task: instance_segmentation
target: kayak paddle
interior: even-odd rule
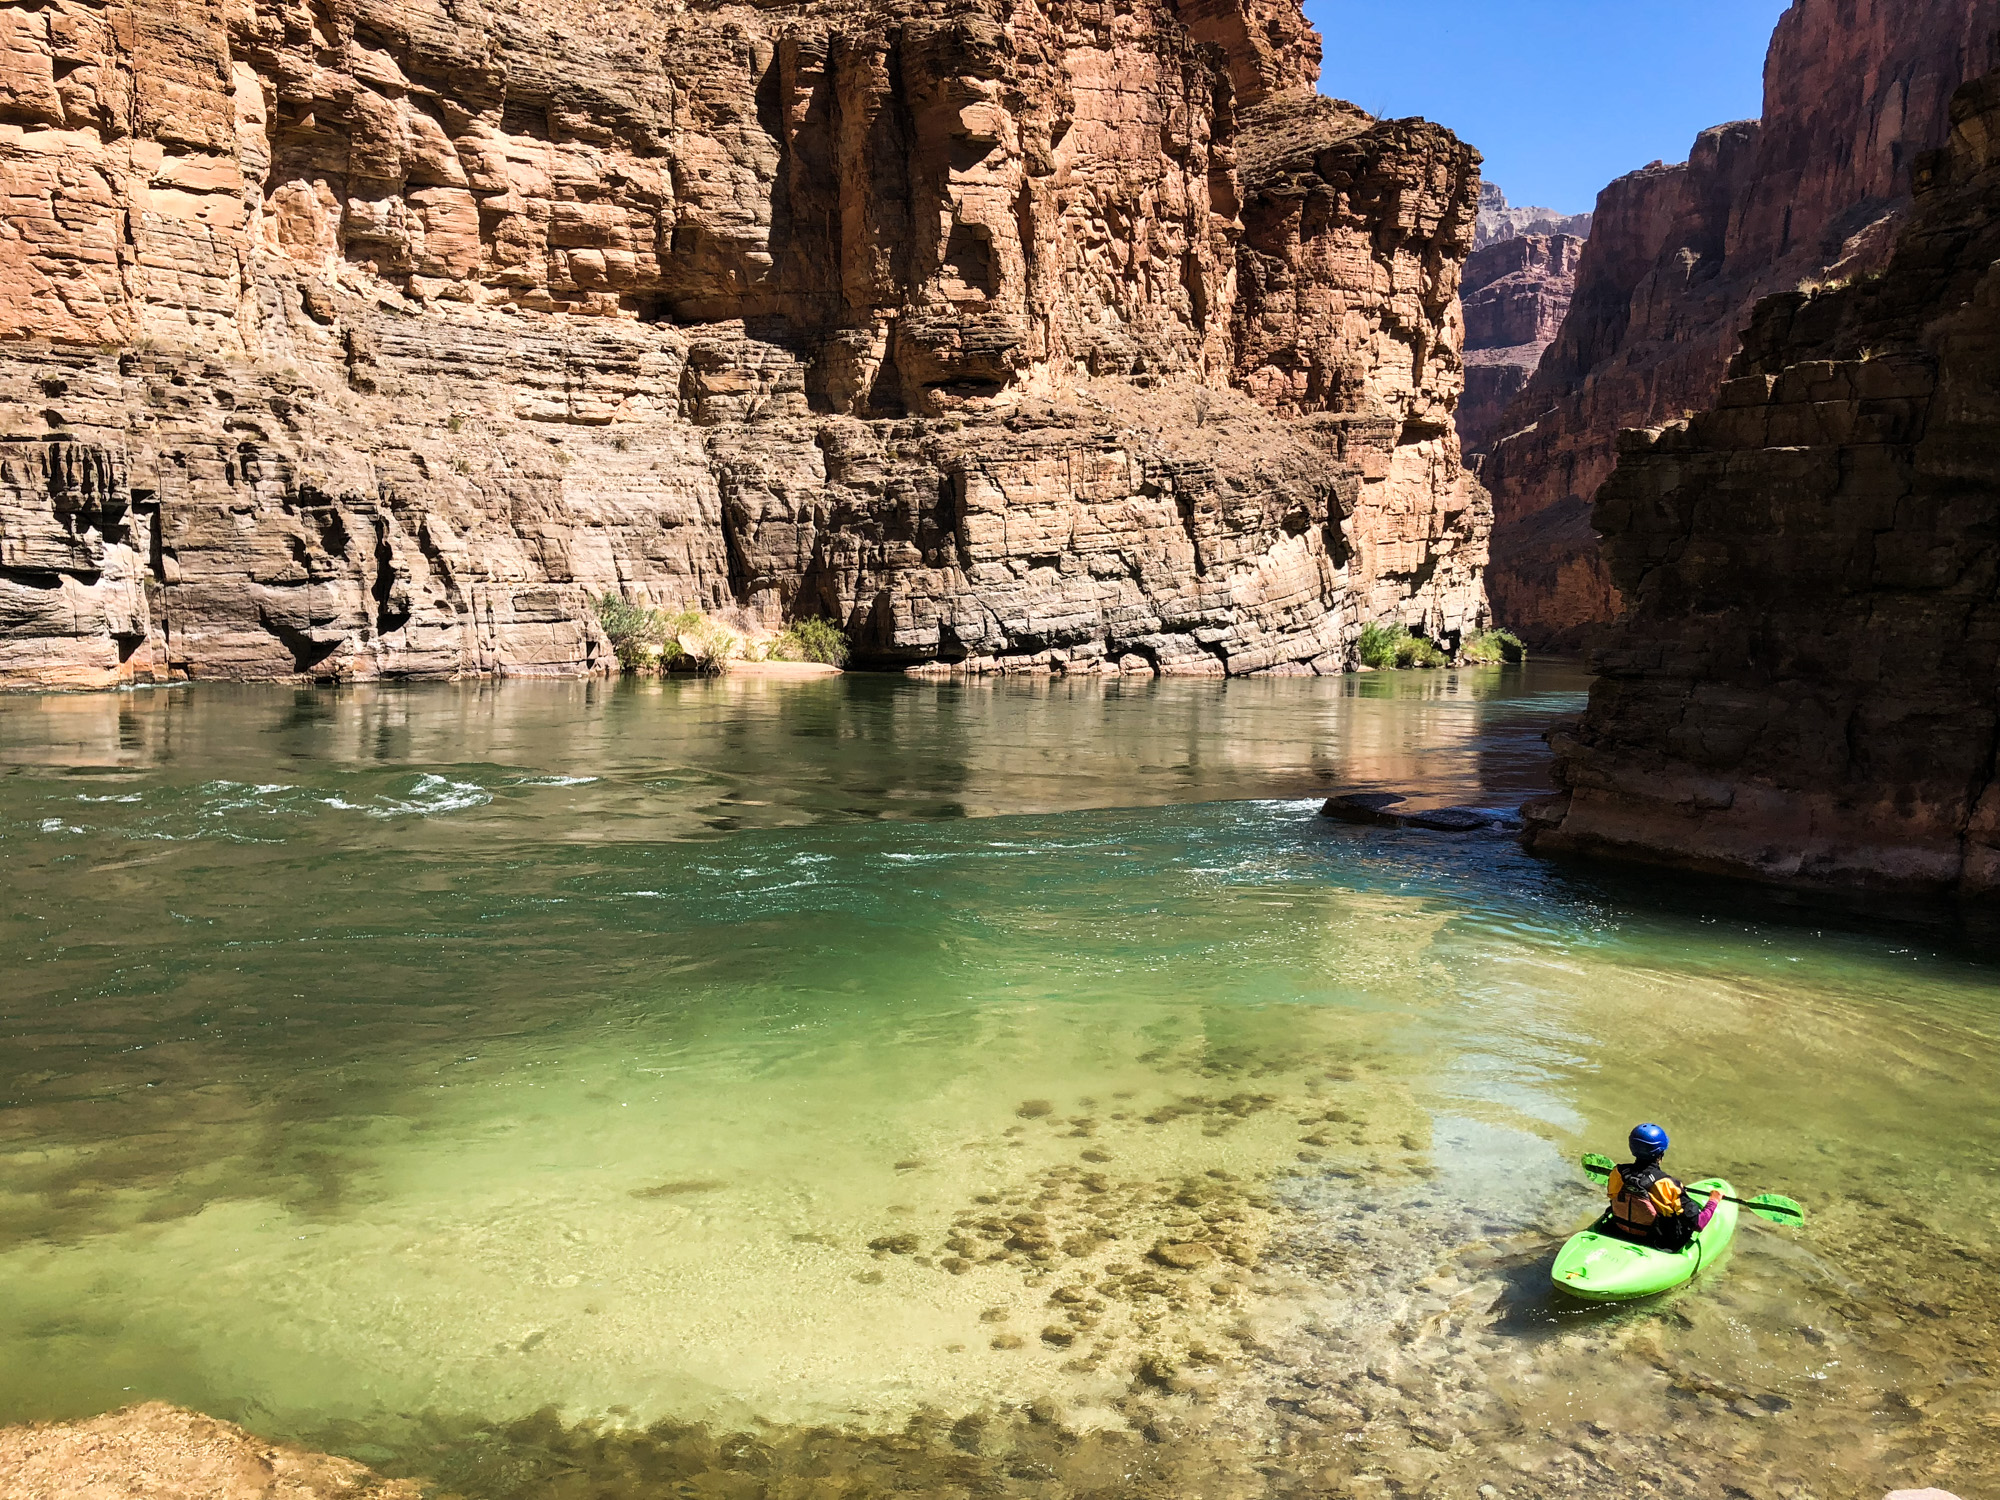
[[[1804,1213],[1802,1207],[1792,1199],[1776,1194],[1761,1194],[1749,1199],[1724,1196],[1722,1200],[1738,1204],[1770,1222],[1789,1225],[1803,1225]],[[1607,1180],[1618,1165],[1609,1158],[1595,1153],[1586,1153],[1580,1161],[1586,1173]]]

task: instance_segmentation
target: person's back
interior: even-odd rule
[[[1706,1227],[1720,1201],[1720,1192],[1713,1193],[1705,1206],[1697,1210],[1689,1202],[1680,1183],[1664,1171],[1663,1159],[1670,1143],[1666,1132],[1656,1124],[1643,1124],[1633,1129],[1628,1142],[1635,1160],[1613,1169],[1608,1185],[1610,1202],[1609,1227],[1621,1236],[1662,1250],[1677,1251],[1686,1247],[1696,1233]]]

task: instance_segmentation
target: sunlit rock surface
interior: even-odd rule
[[[1569,216],[1556,209],[1534,206],[1513,207],[1500,185],[1489,181],[1483,184],[1475,232],[1475,250],[1481,250],[1517,237],[1563,235],[1578,238],[1588,238],[1593,215],[1589,212]]]
[[[1120,7],[1000,0],[746,6],[363,3],[336,8],[65,0],[0,6],[0,195],[0,682],[91,685],[176,676],[575,674],[608,660],[586,600],[600,591],[776,621],[825,615],[851,629],[862,661],[1087,672],[1133,656],[1157,672],[1337,671],[1366,620],[1393,617],[1442,639],[1482,619],[1486,501],[1463,475],[1451,416],[1462,382],[1457,276],[1474,234],[1477,155],[1436,126],[1375,120],[1313,93],[1321,46],[1293,0],[1160,0]]]
[[[384,1480],[356,1462],[260,1441],[237,1426],[159,1402],[150,1402],[86,1421],[0,1428],[0,1493],[23,1500],[418,1500],[421,1488],[413,1482]]]

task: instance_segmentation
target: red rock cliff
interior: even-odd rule
[[[1687,422],[1629,434],[1595,508],[1614,582],[1630,603],[1599,655],[1600,675],[1583,722],[1553,738],[1564,795],[1531,808],[1533,848],[1613,856],[1799,884],[1883,886],[1988,898],[2000,891],[2000,357],[2000,72],[1964,88],[1954,105],[1951,150],[1918,160],[1916,206],[1885,270],[1842,289],[1780,294],[1761,303],[1718,405]]]
[[[1677,417],[1711,402],[1758,297],[1810,281],[1840,279],[1880,265],[1907,197],[1907,169],[1917,154],[1943,140],[1952,90],[1987,67],[1989,39],[2000,26],[2000,0],[1796,0],[1776,29],[1767,59],[1763,121],[1722,126],[1702,134],[1685,165],[1650,167],[1610,185],[1601,197],[1564,328],[1500,424],[1505,433],[1483,469],[1496,514],[1490,582],[1497,617],[1539,644],[1573,649],[1618,612],[1619,598],[1589,522],[1590,500],[1616,463],[1616,433]]]
[[[777,621],[825,615],[849,628],[863,660],[1066,671],[1293,672],[1341,670],[1363,622],[1392,617],[1444,637],[1482,618],[1485,498],[1465,480],[1449,418],[1462,379],[1455,291],[1476,215],[1477,156],[1435,126],[1379,122],[1313,95],[1320,45],[1292,0],[625,5],[57,0],[0,5],[0,530],[0,683],[95,684],[150,677],[581,672],[605,660],[586,600],[602,591]]]
[[[1460,286],[1465,319],[1466,381],[1455,422],[1466,454],[1485,454],[1503,433],[1507,409],[1539,366],[1542,355],[1560,331],[1573,294],[1584,240],[1568,234],[1528,234],[1497,240],[1469,256]]]

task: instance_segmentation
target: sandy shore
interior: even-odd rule
[[[812,662],[731,660],[728,664],[727,676],[791,679],[819,678],[842,675],[842,669],[828,664]]]

